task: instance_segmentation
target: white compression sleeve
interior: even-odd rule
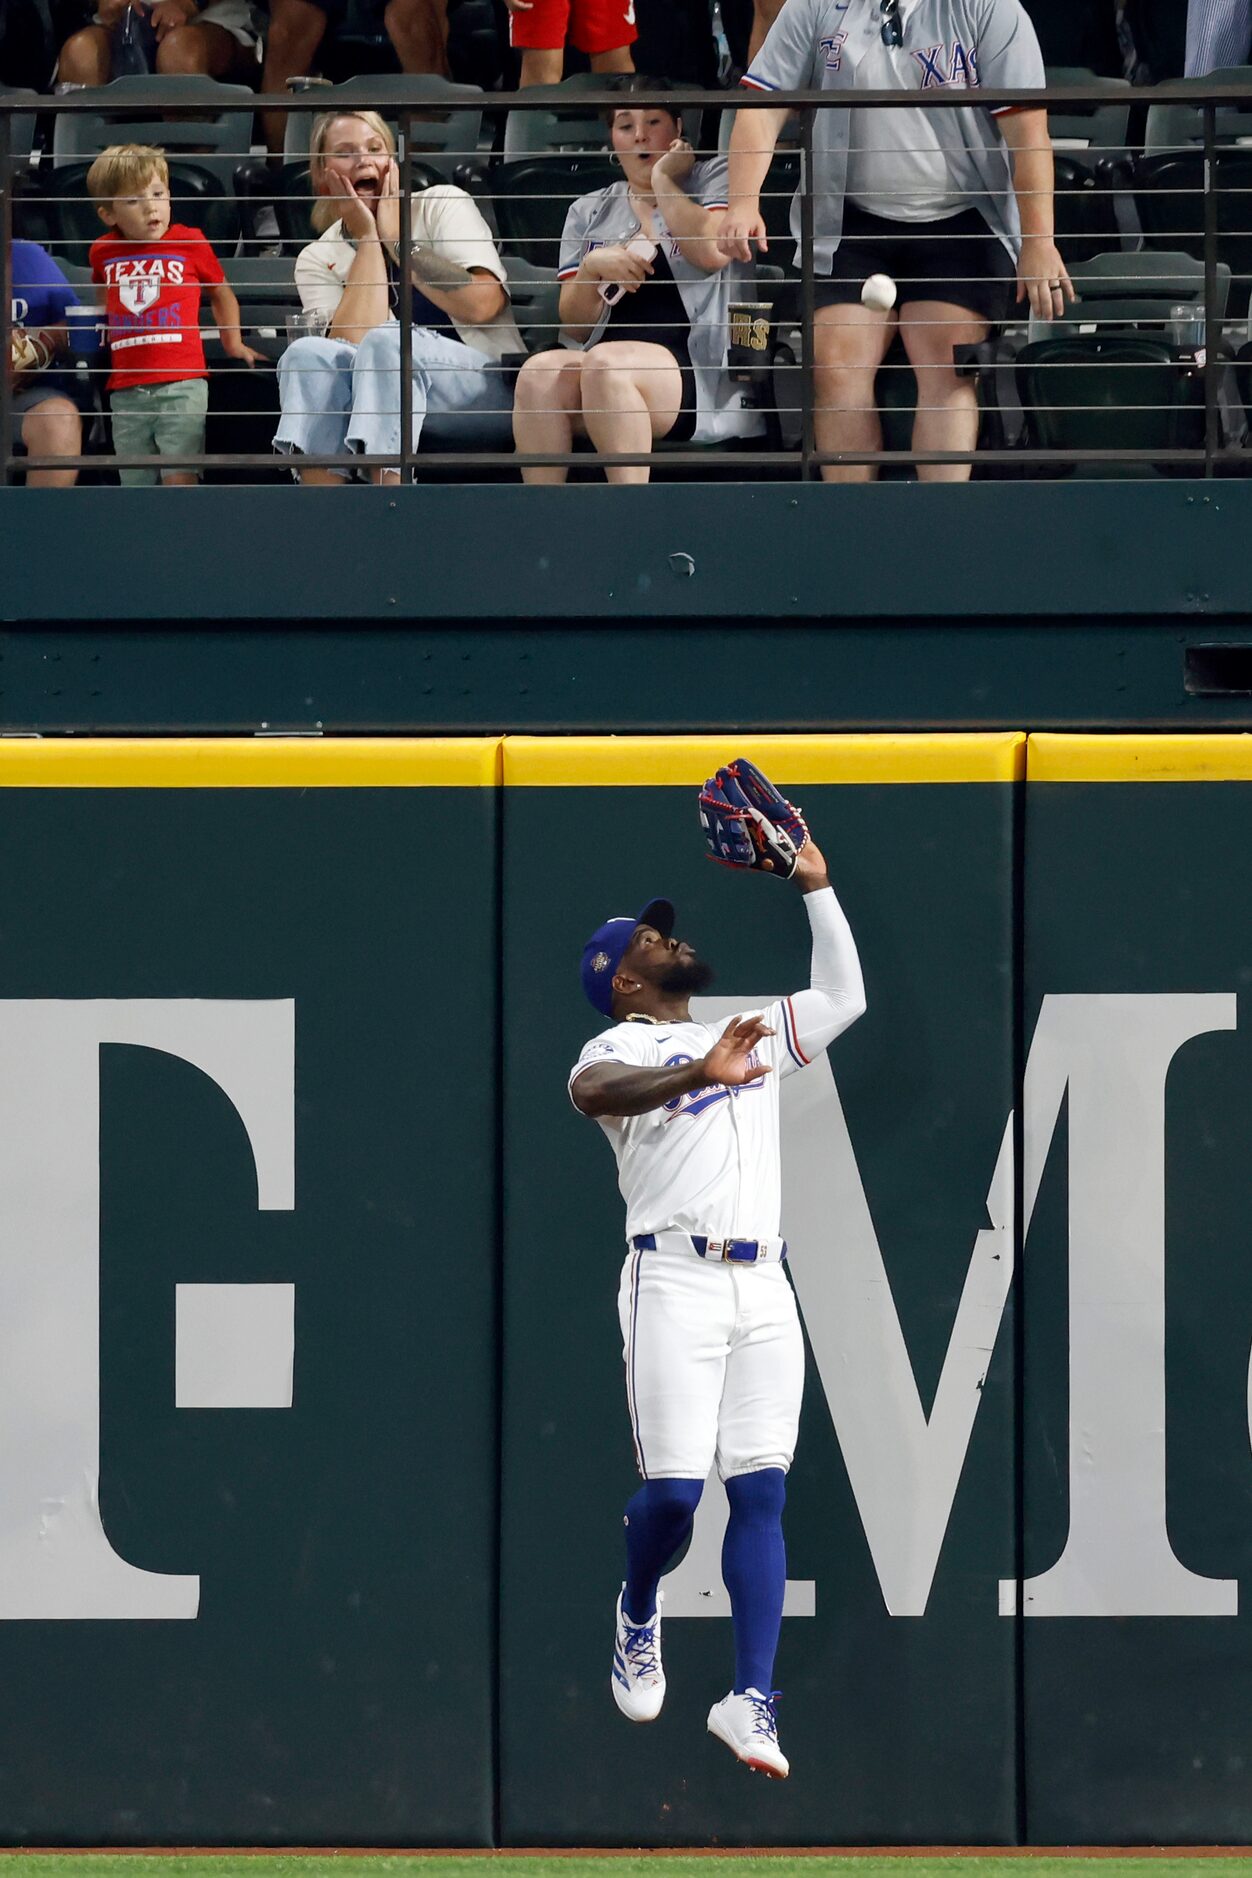
[[[799,1047],[807,1059],[822,1051],[866,1010],[862,971],[852,932],[832,887],[804,895],[813,937],[810,989],[795,994],[790,1000]]]

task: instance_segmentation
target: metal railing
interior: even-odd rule
[[[790,473],[806,480],[823,469],[978,468],[980,472],[1065,474],[1109,468],[1166,470],[1204,476],[1243,472],[1251,463],[1233,361],[1235,337],[1252,335],[1245,308],[1252,283],[1252,216],[1246,232],[1237,218],[1244,198],[1252,196],[1252,132],[1252,83],[1166,84],[1141,93],[1101,84],[1026,92],[952,88],[912,93],[701,91],[630,94],[630,108],[656,106],[710,123],[716,112],[792,108],[800,179],[795,271],[788,310],[774,281],[771,370],[758,376],[759,409],[767,428],[766,443],[734,448],[711,444],[590,455],[586,450],[435,449],[416,437],[413,373],[397,369],[398,450],[370,454],[348,449],[296,457],[299,468],[430,476],[517,472],[520,468],[652,468],[737,474]],[[1133,206],[1149,190],[1138,146],[1086,147],[1082,176],[1070,176],[1057,199],[1065,208],[1098,197],[1107,221],[1109,264],[1100,283],[1106,308],[1117,302],[1107,289],[1124,287],[1123,300],[1159,301],[1161,314],[1103,319],[1098,298],[1052,330],[1052,337],[1100,338],[1115,330],[1159,338],[1168,355],[1159,360],[1172,394],[1167,401],[1119,404],[1108,389],[1120,372],[1126,385],[1142,383],[1142,360],[1070,360],[1065,417],[1175,417],[1178,435],[1196,434],[1194,444],[1039,443],[1041,410],[1020,403],[1017,359],[1034,334],[1017,306],[993,343],[963,360],[966,371],[995,402],[999,440],[974,449],[823,448],[831,408],[814,391],[820,274],[815,273],[814,129],[820,113],[1044,108],[1057,115],[1130,104],[1131,108],[1184,106],[1197,113],[1199,134],[1188,141],[1199,180],[1153,187],[1154,222],[1135,228]],[[13,231],[37,209],[54,225],[59,212],[82,202],[82,192],[57,195],[57,170],[44,163],[34,172],[14,144],[18,118],[100,114],[100,92],[55,97],[0,99],[0,349],[8,359],[13,327]],[[289,466],[271,451],[227,451],[179,456],[19,455],[14,447],[15,387],[8,372],[0,376],[0,432],[4,436],[3,483],[29,470],[213,469],[272,473]],[[440,106],[401,98],[379,79],[376,106],[398,130],[400,253],[412,252],[414,191],[426,182],[421,127]],[[1167,346],[1179,308],[1170,308],[1168,243],[1176,235],[1179,252],[1189,248],[1200,292],[1180,301],[1195,315],[1191,341]],[[492,177],[503,161],[490,148],[440,153],[442,165],[457,164],[480,208],[492,218]],[[155,146],[161,144],[161,120],[203,117],[206,103],[164,93],[155,78],[145,99]],[[311,117],[340,102],[334,90],[246,100],[248,111],[282,110]],[[552,112],[552,96],[484,94],[484,123],[493,127],[508,113]],[[398,268],[395,295],[400,360],[411,356],[415,299],[412,271]],[[568,108],[587,113],[623,105],[621,93],[609,83],[570,94]],[[290,257],[275,254],[275,302],[298,307],[291,290]],[[888,358],[880,368],[886,378],[912,371],[924,411],[926,365]],[[1156,295],[1146,294],[1144,270],[1129,257],[1162,256]],[[1073,376],[1086,372],[1094,389],[1086,405],[1072,397]],[[531,331],[531,348],[559,337],[551,324]],[[1247,171],[1223,188],[1222,167],[1229,159]],[[1233,317],[1224,303],[1232,281],[1243,313]],[[1231,107],[1246,113],[1247,138],[1228,119]],[[525,260],[525,235],[501,244]],[[107,368],[87,365],[78,371],[99,383]],[[782,408],[777,389],[786,383],[796,401]],[[272,355],[277,363],[284,333],[274,325]],[[245,223],[255,215],[256,200],[241,205]],[[253,151],[230,152],[246,165]],[[698,155],[716,155],[706,139]],[[793,341],[788,366],[782,340]],[[184,205],[193,222],[195,199]]]

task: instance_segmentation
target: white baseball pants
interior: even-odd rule
[[[788,1469],[794,1455],[804,1378],[804,1347],[794,1295],[780,1263],[753,1265],[702,1259],[692,1252],[631,1249],[623,1267],[618,1301],[623,1340],[627,1397],[639,1470],[643,1478],[707,1479],[715,1461],[722,1479],[767,1468]]]

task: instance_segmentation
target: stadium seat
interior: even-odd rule
[[[554,269],[540,267],[522,257],[510,255],[507,259],[508,286],[515,318],[528,353],[544,349],[559,342],[559,303],[560,285]]]
[[[1080,300],[1052,325],[1032,325],[1030,342],[1016,355],[1015,374],[1028,444],[1045,449],[1129,449],[1160,451],[1203,446],[1205,423],[1204,373],[1195,363],[1196,344],[1178,344],[1169,324],[1174,307],[1189,307],[1198,321],[1204,310],[1204,267],[1185,253],[1118,252],[1072,270]],[[1169,466],[1075,465],[1077,473],[1088,476],[1171,474]],[[1219,330],[1208,348],[1215,358],[1232,282],[1228,266],[1219,267],[1214,317]]]
[[[13,234],[42,244],[62,259],[85,264],[92,242],[105,232],[94,202],[87,192],[86,177],[91,163],[85,161],[23,173],[15,179],[13,198]],[[170,159],[169,167],[173,222],[184,222],[204,233],[221,260],[234,252],[240,232],[239,204],[215,174],[190,161]]]
[[[256,230],[257,215],[263,206],[272,207],[278,227],[280,252],[285,256],[294,256],[316,236],[310,219],[314,198],[308,162],[290,163],[274,168],[265,159],[257,158],[239,166],[234,177],[235,193],[242,207],[246,232],[251,246],[261,245]],[[448,181],[444,173],[423,161],[414,160],[411,165],[412,188],[419,190]]]
[[[1048,112],[1049,133],[1055,149],[1086,151],[1096,154],[1122,152],[1126,147],[1131,101],[1130,81],[1101,78],[1087,67],[1049,67],[1045,75],[1048,88],[1102,87],[1126,92],[1126,101],[1112,104],[1093,101],[1090,105],[1071,103],[1051,107]]]
[[[1047,114],[1054,155],[1056,237],[1068,264],[1080,263],[1116,244],[1119,235],[1113,190],[1104,187],[1105,165],[1126,159],[1130,85],[1120,81],[1127,94],[1127,103],[1057,106]],[[1046,75],[1049,87],[1112,84],[1083,67],[1049,68]]]
[[[1163,152],[1129,159],[1129,179],[1146,245],[1155,251],[1184,251],[1198,259],[1203,259],[1205,181],[1205,157],[1201,150]],[[1233,278],[1232,304],[1236,313],[1246,312],[1252,287],[1252,150],[1220,149],[1214,155],[1218,256],[1230,267]]]
[[[481,136],[483,93],[473,86],[455,84],[436,75],[398,75],[383,77],[357,76],[317,93],[318,112],[377,110],[397,132],[400,111],[408,107],[421,114],[412,123],[411,151],[444,180],[456,181],[458,169],[475,161]],[[307,164],[314,113],[294,110],[287,115],[283,154],[285,164]]]
[[[538,268],[557,269],[562,231],[570,204],[578,197],[620,180],[621,170],[604,155],[531,156],[512,163],[501,163],[488,172],[476,191],[485,210],[488,204],[500,237],[503,254],[519,256]]]
[[[1202,259],[1206,185],[1202,111],[1198,105],[1166,104],[1149,107],[1144,153],[1110,161],[1101,174],[1109,186],[1130,191],[1146,245],[1156,250],[1183,251]],[[1218,107],[1215,120],[1216,148],[1212,181],[1216,199],[1218,254],[1233,270],[1232,307],[1240,315],[1247,310],[1252,287],[1252,151],[1245,147],[1252,139],[1252,112],[1232,104]],[[1181,81],[1203,90],[1223,81],[1252,81],[1252,68],[1238,67],[1216,72],[1203,80]]]
[[[528,100],[545,102],[547,108],[539,110],[512,110],[506,117],[503,148],[506,159],[514,160],[531,154],[604,153],[609,145],[608,133],[600,109],[583,101],[586,93],[613,89],[612,77],[588,72],[569,75],[556,85],[529,87],[524,94]],[[684,113],[684,135],[699,150],[703,115],[697,111]]]
[[[56,113],[52,158],[54,169],[85,167],[106,146],[122,143],[157,144],[171,158],[186,161],[217,178],[223,195],[229,192],[235,167],[250,154],[254,96],[246,86],[222,83],[200,76],[143,75],[116,79],[107,85],[75,94],[75,104],[95,103],[96,110]],[[200,108],[194,117],[172,118],[153,108],[149,102],[154,90]]]
[[[1149,104],[1145,128],[1144,150],[1147,155],[1199,146],[1203,143],[1203,112],[1201,106],[1173,102],[1166,104]],[[1218,143],[1236,144],[1252,135],[1252,104],[1233,102],[1216,106],[1214,130]],[[1252,84],[1252,66],[1219,68],[1201,79],[1174,80],[1174,87],[1206,92],[1224,83],[1245,85]]]
[[[8,106],[30,102],[31,111],[17,111],[10,120],[11,158],[13,169],[17,171],[30,164],[37,125],[37,113],[43,101],[38,93],[25,89],[4,91],[0,96],[0,104]]]
[[[570,75],[555,85],[530,87],[524,95],[533,102],[545,101],[546,109],[509,112],[506,116],[503,147],[506,159],[513,160],[529,155],[577,152],[605,152],[609,140],[599,109],[582,101],[585,92],[605,89],[612,81],[604,75],[587,72]]]

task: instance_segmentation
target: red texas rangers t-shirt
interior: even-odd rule
[[[112,370],[107,386],[110,391],[207,376],[199,323],[201,287],[221,284],[226,276],[209,242],[197,229],[172,224],[163,237],[154,241],[132,241],[109,234],[93,242],[90,253],[93,281],[105,285]]]

